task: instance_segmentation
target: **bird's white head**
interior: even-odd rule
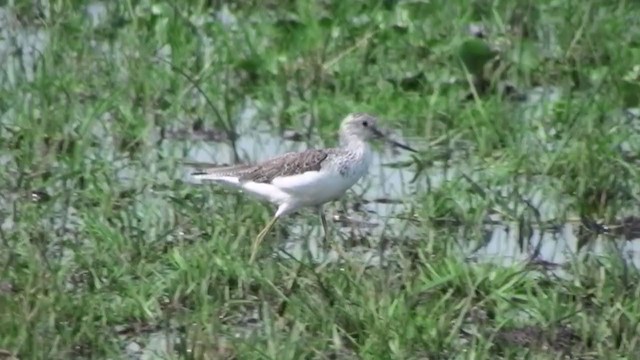
[[[350,143],[355,139],[362,141],[367,141],[373,139],[383,139],[395,146],[414,152],[418,152],[417,151],[405,145],[396,142],[388,138],[377,126],[378,120],[375,116],[365,113],[359,112],[361,113],[351,113],[346,116],[342,122],[340,128],[340,137],[341,143],[346,144]]]
[[[379,137],[383,134],[377,129],[377,118],[372,115],[365,113],[352,113],[347,115],[341,123],[340,132],[341,136],[345,138],[350,138],[354,137],[364,141]]]

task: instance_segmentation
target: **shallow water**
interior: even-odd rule
[[[329,206],[328,215],[338,221],[337,226],[343,234],[349,226],[342,224],[345,215],[360,227],[366,227],[369,236],[376,238],[384,232],[385,236],[416,236],[405,229],[410,223],[396,218],[410,209],[405,200],[465,174],[472,173],[466,166],[447,166],[446,170],[436,167],[428,170],[428,178],[410,184],[414,176],[414,167],[392,168],[381,164],[403,162],[410,160],[409,152],[392,150],[387,147],[376,146],[369,174],[350,191],[349,202],[352,206],[348,214],[342,213],[342,206],[335,204]],[[35,65],[48,46],[49,36],[43,26],[21,24],[9,8],[0,7],[0,73],[5,76],[4,86],[14,87],[18,76],[24,76],[27,81],[33,81]],[[235,149],[241,160],[247,162],[258,162],[288,151],[297,151],[312,147],[324,146],[317,136],[307,143],[284,139],[273,130],[259,115],[257,100],[247,98],[243,110],[238,114],[235,129],[239,135],[235,143]],[[194,162],[229,164],[234,161],[234,150],[226,141],[199,141],[196,132],[186,131],[187,140],[173,140],[163,142],[159,151],[166,155]],[[520,103],[522,117],[513,121],[523,121],[534,124],[549,116],[555,103],[562,100],[563,94],[557,87],[537,87],[526,91],[526,100]],[[507,222],[494,228],[486,244],[487,256],[493,257],[499,253],[512,258],[514,250],[520,247],[514,241],[511,226]],[[549,192],[553,187],[542,184],[541,189],[531,189],[531,200],[546,221],[561,216],[562,202],[557,195]],[[98,27],[107,23],[109,16],[109,9],[104,1],[92,1],[84,7],[89,26]],[[576,231],[571,224],[566,224],[573,230],[555,234],[534,230],[533,241],[572,243]],[[230,27],[237,25],[238,19],[228,7],[224,6],[212,18]],[[554,134],[554,128],[539,128],[537,133],[532,133],[530,140],[538,145]],[[426,140],[413,138],[405,139],[402,133],[396,132],[394,138],[424,151],[427,144]],[[123,162],[119,176],[122,181],[135,181],[136,172]],[[637,109],[628,109],[619,113],[619,117],[628,117],[633,126],[640,124]],[[108,142],[111,138],[109,126],[95,126],[96,135]],[[290,221],[293,237],[304,237],[304,226],[297,221]],[[307,221],[319,239],[322,235],[318,221]],[[1,119],[6,124],[15,124],[11,111],[3,114]],[[6,209],[14,199],[10,196],[2,199],[2,207]],[[185,183],[193,183],[186,169],[181,175]],[[541,246],[545,254],[552,249],[558,249],[559,243],[552,246]],[[620,147],[629,152],[638,150],[624,142]],[[48,16],[48,5],[45,0],[42,4],[44,16]],[[3,164],[11,161],[5,154],[0,159]],[[105,124],[109,122],[109,114],[104,114],[102,120]],[[550,261],[559,255],[542,255]],[[117,52],[118,45],[113,45],[108,51]],[[111,153],[100,153],[101,157],[111,157]],[[323,121],[339,121],[339,119],[323,119]],[[355,200],[358,211],[353,210]],[[475,255],[484,253],[481,248]]]
[[[414,243],[422,236],[415,222],[403,218],[417,205],[411,198],[471,173],[469,166],[435,166],[427,171],[428,179],[422,178],[413,183],[415,167],[391,168],[383,164],[409,161],[409,152],[391,150],[377,145],[369,175],[355,186],[343,202],[348,210],[344,213],[342,204],[336,202],[326,207],[331,229],[344,242],[354,237],[366,237],[369,245],[344,246],[352,260],[371,265],[384,265],[393,255],[393,247],[381,248],[379,239],[383,238]],[[485,235],[482,239],[459,239],[461,256],[469,260],[507,265],[535,260],[561,265],[586,254],[578,252],[580,222],[561,223],[554,229],[545,230],[533,223],[524,235],[519,223],[496,216],[484,227]],[[208,141],[187,130],[187,138],[164,141],[157,150],[168,156],[187,161],[223,164],[233,163],[236,152],[242,161],[257,162],[285,152],[323,146],[317,136],[308,143],[283,139],[259,116],[257,100],[247,98],[244,108],[237,116],[235,149],[225,141]],[[21,76],[31,83],[35,77],[35,67],[41,54],[48,47],[49,37],[44,28],[20,25],[9,10],[0,7],[0,75],[4,87],[15,87]],[[340,261],[336,253],[321,250],[322,230],[315,214],[303,211],[302,214],[283,221],[289,232],[289,238],[273,254],[283,257],[291,255],[297,258],[306,258],[304,239],[309,238],[314,261]],[[142,336],[137,340],[123,339],[124,356],[133,359],[152,359],[174,347],[179,337],[175,332],[156,331]],[[528,189],[526,196],[538,211],[542,222],[562,218],[564,209],[562,195],[554,193],[552,180],[543,180],[533,189]],[[522,120],[533,123],[548,116],[554,103],[561,99],[563,94],[557,88],[534,88],[527,92],[527,100],[522,103]],[[640,240],[616,240],[607,235],[601,235],[587,247],[590,254],[601,255],[617,252],[630,264],[640,268]],[[64,208],[63,202],[53,202],[49,209],[50,218],[43,220],[43,228],[72,236],[74,229],[83,225],[83,217],[73,209]],[[136,198],[141,216],[149,221],[171,217],[162,211],[171,212],[169,203],[154,198],[151,192]],[[18,226],[10,215],[13,202],[24,201],[27,194],[3,194],[0,198],[1,227],[3,231],[12,231]],[[85,8],[92,27],[103,25],[108,16],[105,2],[92,2]],[[118,179],[126,184],[135,182],[141,169],[133,169],[122,159]],[[554,129],[540,127],[524,144],[538,145],[554,135]],[[73,251],[54,243],[47,251],[65,261],[73,261]],[[405,137],[398,132],[392,137],[420,150],[426,150],[426,140]],[[233,27],[238,20],[226,6],[215,19]],[[109,142],[108,115],[102,119],[106,126],[95,128]],[[186,186],[197,186],[186,168],[181,174]],[[94,44],[96,51],[110,52],[118,45]],[[5,124],[16,125],[16,121],[8,111],[0,117]],[[639,150],[628,144],[621,144],[626,151],[633,152]],[[10,162],[6,155],[0,155],[0,166]],[[638,123],[637,109],[630,112]],[[113,160],[109,152],[98,155]],[[554,268],[557,275],[563,275],[562,268]],[[170,54],[170,48],[164,48],[159,53]],[[521,203],[518,209],[527,209]],[[324,119],[336,122],[340,119]],[[89,159],[97,154],[88,154]],[[552,144],[546,150],[553,150]]]

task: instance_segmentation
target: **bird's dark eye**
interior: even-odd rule
[[[366,120],[362,122],[362,125],[366,127],[369,125],[368,120],[367,122]]]

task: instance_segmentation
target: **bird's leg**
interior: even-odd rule
[[[323,245],[326,250],[328,248],[326,247],[330,244],[326,216],[324,212],[322,207],[318,207],[318,211],[320,216],[321,222],[323,229],[324,237],[324,241]]]
[[[339,256],[345,258],[345,253],[338,241],[330,240],[329,233],[329,228],[327,224],[326,216],[322,208],[323,207],[318,207],[320,217],[324,232],[324,240],[323,247],[326,251],[330,247],[334,247],[335,244],[335,249]]]
[[[263,240],[266,235],[271,229],[275,224],[278,218],[278,216],[274,216],[265,227],[257,236],[252,245],[251,255],[250,258],[249,262],[251,265],[254,261],[257,254],[257,251],[259,246]]]

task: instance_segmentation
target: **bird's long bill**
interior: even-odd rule
[[[383,139],[392,145],[396,147],[402,148],[402,149],[417,153],[417,152],[419,152],[412,148],[407,145],[397,142],[393,140],[388,137],[378,129],[377,128],[373,128],[372,130],[375,135],[379,138]]]

